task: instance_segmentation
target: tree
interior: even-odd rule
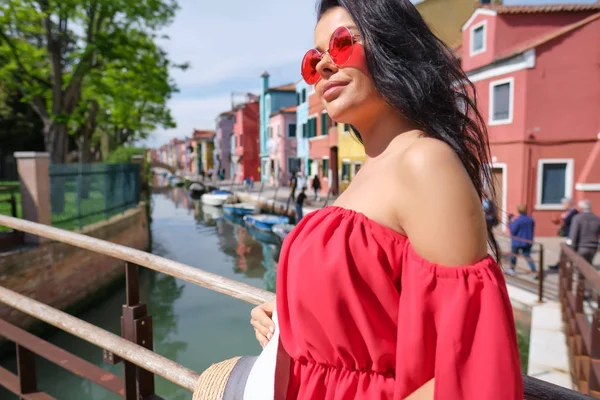
[[[81,129],[94,130],[103,100],[94,98],[94,89],[88,93],[84,86],[94,74],[117,68],[127,68],[137,56],[140,43],[147,45],[155,38],[155,33],[171,22],[177,7],[176,0],[4,0],[0,5],[0,57],[9,61],[0,66],[0,81],[13,82],[21,93],[23,99],[29,103],[42,120],[45,145],[53,163],[65,163],[69,133]]]

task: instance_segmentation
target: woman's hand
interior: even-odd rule
[[[255,330],[256,338],[263,348],[264,348],[273,336],[275,328],[272,318],[273,312],[276,307],[276,300],[272,300],[255,307],[251,312],[251,323]]]

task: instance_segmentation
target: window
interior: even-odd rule
[[[354,165],[354,174],[352,175],[356,176],[356,175],[360,170],[362,166],[362,163],[360,162],[355,162]]]
[[[291,138],[295,138],[296,136],[296,124],[288,124],[288,129],[287,136]]]
[[[308,136],[306,137],[311,138],[316,137],[317,129],[317,118],[315,117],[311,117],[313,118],[309,118],[308,123]]]
[[[536,209],[562,209],[561,200],[563,198],[572,196],[573,177],[573,159],[538,159],[537,188],[537,200]]]
[[[302,95],[301,97],[302,103],[306,102],[306,96],[307,94],[306,89],[302,89]]]
[[[300,170],[301,162],[300,158],[292,157],[288,157],[287,161],[288,165],[288,172],[290,173],[299,172]]]
[[[328,114],[326,113],[322,113],[321,116],[321,135],[328,135],[329,121]]]
[[[276,128],[277,133],[276,137],[278,138],[281,137],[280,130],[280,125],[277,125],[277,130]]]
[[[302,137],[304,138],[308,138],[308,124],[306,123],[302,125]]]
[[[349,181],[350,179],[350,170],[351,166],[349,162],[343,162],[342,165],[342,170],[341,172],[342,180]]]
[[[322,171],[321,176],[326,177],[328,177],[329,165],[329,159],[323,158],[322,161]]]
[[[489,124],[494,125],[507,124],[512,123],[513,116],[514,96],[514,78],[508,78],[503,80],[495,81],[490,83],[490,111]]]
[[[243,134],[240,134],[239,141],[239,146],[243,146]]]
[[[486,48],[486,41],[487,21],[483,21],[478,24],[473,26],[470,31],[470,54],[471,56],[479,54],[485,52]]]
[[[299,105],[301,104],[301,98],[300,93],[297,92],[296,95],[296,104]]]

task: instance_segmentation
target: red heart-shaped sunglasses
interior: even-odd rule
[[[329,47],[326,51],[321,52],[316,49],[309,50],[304,56],[301,66],[301,74],[306,83],[310,85],[315,84],[322,78],[317,70],[317,66],[324,55],[328,53],[335,65],[339,67],[343,66],[350,58],[353,52],[354,44],[358,39],[359,35],[353,33],[346,27],[338,27],[333,33],[330,39]]]

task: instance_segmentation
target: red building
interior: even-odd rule
[[[231,139],[232,153],[232,166],[231,170],[234,177],[237,181],[242,181],[245,177],[259,181],[260,177],[259,169],[260,165],[259,142],[259,101],[244,104],[239,106],[235,112],[235,122]]]
[[[463,26],[463,41],[460,49],[463,68],[476,87],[478,106],[487,124],[493,165],[494,181],[500,209],[506,223],[506,213],[516,214],[516,205],[525,204],[536,221],[536,236],[555,236],[558,228],[550,222],[562,212],[561,198],[590,199],[600,208],[600,44],[600,4],[587,4],[528,6],[486,6],[477,10]]]
[[[332,194],[339,194],[338,181],[338,133],[335,124],[329,117],[324,108],[320,98],[314,92],[314,88],[313,91],[309,96],[308,103],[308,122],[303,127],[306,132],[303,132],[304,136],[309,138],[309,156],[310,160],[309,164],[310,168],[308,176],[309,182],[314,175],[319,175],[321,184],[321,192],[327,193],[332,185]]]

